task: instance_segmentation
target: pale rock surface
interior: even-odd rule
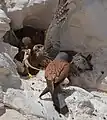
[[[4,36],[6,32],[10,30],[10,28],[9,24],[11,20],[7,17],[6,13],[1,9],[0,10],[0,41],[2,41],[2,37]]]
[[[29,81],[27,80],[23,80],[22,78],[22,84],[21,88],[25,90],[24,91],[10,88],[7,91],[4,96],[4,100],[3,100],[5,105],[18,111],[20,111],[20,113],[30,117],[31,120],[32,120],[31,118],[35,118],[35,116],[46,119],[51,120],[53,119],[58,120],[82,120],[80,119],[87,120],[103,120],[104,116],[106,119],[107,111],[107,98],[106,94],[95,92],[94,91],[90,93],[81,88],[72,86],[73,87],[70,87],[64,88],[64,94],[67,105],[69,108],[70,112],[67,118],[63,116],[60,117],[55,110],[52,104],[52,101],[48,100],[39,100],[38,97],[42,91],[46,86],[45,80],[43,76],[44,75],[44,71],[40,71],[36,78],[35,77],[30,79]],[[46,96],[45,94],[43,98],[50,98],[50,94],[48,93]]]
[[[15,56],[18,52],[18,48],[10,45],[11,44],[5,43],[1,41],[0,44],[0,53],[3,52],[8,53],[6,54],[10,54],[9,55],[13,60]]]
[[[2,53],[4,52],[0,53],[0,86],[2,86],[4,91],[8,90],[6,89],[8,88],[12,88],[10,87],[14,88],[18,88],[16,89],[20,88],[21,84],[21,81],[18,74],[16,70],[16,66],[11,57],[6,53]]]
[[[4,114],[6,111],[5,107],[3,103],[4,93],[1,86],[0,87],[0,116]]]
[[[0,103],[0,116],[4,114],[6,111],[6,110],[3,103]]]
[[[32,115],[34,119],[35,117],[35,116],[46,119],[50,120],[54,119],[55,120],[82,120],[102,120],[107,117],[107,95],[104,93],[94,92],[94,91],[90,93],[81,88],[72,86],[73,87],[70,87],[64,88],[64,94],[67,105],[69,108],[70,112],[68,116],[69,117],[60,116],[58,115],[53,106],[50,98],[50,94],[49,93],[43,97],[46,100],[40,100],[38,97],[42,91],[45,87],[46,86],[45,79],[41,80],[41,76],[43,78],[44,71],[40,71],[39,75],[38,73],[38,78],[33,78],[28,81],[22,80],[22,85],[23,83],[22,89],[23,87],[24,91],[15,89],[9,88],[5,94],[3,100],[5,105],[18,111],[20,111],[20,113],[25,115],[26,116],[30,116],[30,119]],[[40,79],[39,77],[40,75]]]
[[[10,83],[9,78],[7,82],[3,82],[1,86],[7,88],[6,91],[7,92],[2,92],[2,88],[1,91],[1,101],[3,101],[3,104],[1,104],[1,108],[0,109],[4,110],[3,107],[4,105],[12,109],[6,109],[6,113],[1,116],[0,119],[3,120],[7,119],[7,118],[11,120],[23,119],[28,120],[46,120],[44,119],[50,120],[54,119],[55,120],[87,120],[102,120],[107,117],[107,98],[106,94],[99,93],[94,91],[90,93],[81,88],[72,86],[73,87],[70,87],[64,88],[64,94],[67,105],[69,108],[69,114],[67,117],[61,116],[63,115],[59,116],[58,114],[55,110],[53,106],[53,104],[50,98],[50,94],[44,95],[45,100],[40,100],[38,97],[42,91],[46,86],[46,81],[44,77],[44,71],[40,71],[37,76],[28,80],[21,79],[21,84],[18,90],[14,86],[14,85],[10,85]],[[10,66],[14,63],[9,59],[9,55],[7,58],[2,52],[1,56],[3,56],[0,59],[5,59],[4,64],[3,62],[1,63],[5,65],[3,66],[7,66],[8,64],[8,68],[17,76],[18,79],[18,76],[14,68],[13,70]],[[16,81],[18,80],[13,77],[15,76],[11,76],[11,81],[13,84],[15,83],[18,87],[18,85]],[[2,79],[0,79],[0,82],[2,82]],[[1,74],[0,76],[1,78]]]
[[[61,49],[72,49],[77,51],[86,52],[93,52],[97,49],[102,47],[106,47],[107,43],[106,41],[107,35],[106,33],[107,29],[107,23],[106,25],[107,17],[107,9],[106,11],[107,5],[107,1],[105,0],[72,0],[76,2],[71,2],[71,4],[67,7],[70,8],[74,5],[77,6],[72,9],[70,9],[68,14],[68,18],[65,22],[61,27],[60,35]],[[70,0],[68,0],[68,1],[72,1]]]
[[[14,110],[10,109],[7,109],[5,114],[0,117],[0,120],[28,120],[28,119],[18,112]]]

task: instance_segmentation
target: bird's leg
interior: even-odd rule
[[[52,98],[53,104],[55,108],[55,110],[59,113],[60,113],[64,115],[68,113],[69,111],[65,101],[65,99],[62,93],[61,94],[62,91],[60,85],[57,85],[55,88],[54,93],[53,91]]]
[[[47,86],[42,92],[39,97],[41,100],[42,98],[41,97],[47,93],[49,92],[49,90]]]
[[[51,80],[46,80],[49,91],[51,94],[52,95],[54,91],[54,82]]]

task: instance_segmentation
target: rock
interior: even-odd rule
[[[0,87],[0,116],[4,114],[6,110],[3,103],[4,93],[1,86]]]
[[[10,56],[13,60],[14,56],[18,53],[18,48],[15,47],[10,45],[10,44],[4,42],[0,42],[0,52],[5,52],[10,55]]]
[[[11,23],[13,29],[19,29],[23,27],[23,25],[26,25],[31,26],[37,28],[45,28],[43,29],[47,28],[50,23],[52,16],[52,14],[57,3],[57,0],[33,0],[27,1],[29,0],[24,0],[23,2],[21,1],[17,1],[11,0],[13,1],[7,0],[6,1],[7,13],[9,17],[12,21],[12,25]],[[18,15],[18,20],[17,18]]]
[[[14,59],[15,56],[18,52],[18,48],[13,46],[11,46],[10,53],[9,54],[12,59]]]
[[[107,112],[107,108],[104,106],[107,106],[106,101],[106,99],[105,101],[103,97],[103,100],[101,100],[102,96],[101,99],[98,92],[95,97],[95,94],[90,93],[80,88],[76,87],[67,87],[66,90],[66,102],[69,108],[72,112],[72,114],[70,113],[74,119],[79,120],[83,119],[84,120],[95,120],[99,119],[103,120],[102,119],[105,115]],[[70,93],[70,90],[74,90],[72,91]],[[69,94],[68,98],[67,95],[67,94]],[[105,95],[104,95],[105,97],[107,96]],[[98,112],[95,112],[96,111]]]
[[[0,87],[0,103],[3,103],[4,93],[1,85]]]
[[[106,3],[107,5],[107,1],[103,0],[105,1],[100,2],[100,0],[96,1],[91,0],[91,2],[90,4],[90,0],[84,0],[80,1],[76,0],[76,2],[71,2],[67,7],[67,8],[72,8],[73,3],[76,7],[74,7],[74,10],[70,9],[69,9],[68,16],[67,15],[68,19],[65,22],[61,28],[60,35],[61,45],[61,49],[65,50],[74,50],[80,52],[91,52],[103,46],[106,46],[107,44],[107,40],[106,42],[107,35],[105,31],[107,31],[107,27],[106,23],[107,17],[107,11],[104,10],[107,8]],[[67,0],[69,1],[71,0]],[[58,35],[57,37],[59,37]]]
[[[18,75],[16,70],[16,66],[12,59],[11,58],[7,53],[3,52],[1,53],[0,54],[0,67],[2,68],[6,68],[11,72],[15,74],[13,75]]]
[[[90,93],[83,89],[78,87],[73,87],[75,86],[63,88],[65,100],[70,112],[69,113],[67,116],[59,115],[55,110],[53,106],[53,104],[50,98],[49,93],[46,95],[44,95],[44,100],[40,100],[38,97],[42,91],[46,86],[45,80],[43,74],[44,76],[44,71],[40,71],[38,75],[28,81],[26,81],[22,79],[22,86],[21,86],[24,91],[20,89],[20,90],[18,89],[8,88],[6,93],[4,95],[3,101],[4,105],[8,106],[8,107],[18,111],[22,114],[24,114],[27,119],[32,120],[36,120],[34,119],[40,120],[44,119],[53,120],[51,119],[60,120],[75,120],[73,119],[82,120],[80,119],[87,120],[96,120],[100,119],[103,120],[103,117],[106,117],[107,109],[107,102],[106,94],[101,95],[98,93],[92,92]]]
[[[21,81],[18,74],[16,70],[16,66],[12,59],[11,58],[7,53],[0,53],[0,86],[2,86],[4,92],[5,90],[6,92],[7,88],[12,88],[10,87],[20,89],[21,83]]]
[[[3,103],[0,103],[0,116],[4,114],[6,110]]]
[[[46,119],[34,116],[30,115],[26,115],[26,118],[29,120],[46,120]]]
[[[8,45],[1,46],[5,44],[3,42],[0,46],[0,85],[3,89],[0,90],[0,115],[1,115],[0,119],[3,120],[34,120],[46,119],[50,120],[54,119],[55,120],[107,120],[107,94],[96,92],[98,93],[92,92],[90,93],[83,89],[78,87],[71,86],[63,89],[66,103],[70,111],[68,116],[60,116],[55,110],[52,102],[50,98],[50,94],[44,95],[45,99],[43,100],[39,100],[38,97],[43,89],[47,86],[44,77],[44,71],[40,71],[38,75],[28,81],[20,80],[16,70],[16,66],[13,61],[11,57],[13,57],[16,52],[11,54],[11,50]],[[61,24],[54,27],[52,32],[53,36],[50,33],[50,38],[53,37],[52,41],[47,41],[52,43],[57,52],[59,47],[63,50],[74,50],[86,54],[91,53],[92,57],[93,71],[89,71],[82,74],[78,77],[73,78],[71,79],[77,80],[78,85],[85,88],[95,88],[99,87],[102,82],[106,87],[107,83],[106,81],[107,71],[107,42],[106,40],[107,36],[106,32],[107,26],[106,22],[107,16],[106,17],[107,11],[106,12],[107,5],[107,1],[105,0],[102,1],[98,0],[75,0],[75,2],[71,2],[71,4],[67,7],[71,8],[68,14],[68,18],[63,25]],[[47,28],[50,22],[52,14],[50,15],[54,10],[55,6],[56,8],[57,1],[48,0],[44,2],[43,0],[37,0],[39,1],[34,0],[28,1],[29,0],[20,1],[16,1],[12,0],[12,1],[7,0],[6,3],[8,16],[12,19],[12,25],[13,29],[18,29],[26,25],[30,25],[36,27],[40,27]],[[0,21],[1,19],[0,26],[1,24],[0,33],[0,40],[9,29],[9,22],[10,20],[6,17],[0,16]],[[5,114],[3,116],[2,114],[5,112],[4,104],[12,109],[7,109]],[[0,10],[1,15],[6,16],[2,10]],[[101,74],[103,70],[105,74]]]
[[[6,32],[10,30],[10,25],[9,27],[10,20],[2,9],[0,9],[0,39],[4,36]],[[0,6],[0,8],[1,8],[1,7]]]
[[[82,109],[80,111],[80,112],[88,114],[91,114],[91,116],[94,111],[94,107],[92,103],[88,100],[86,101],[82,101],[78,104],[78,108]]]
[[[9,88],[6,93],[4,97],[4,104],[9,107],[19,111],[23,114],[28,115],[32,115],[33,117],[33,115],[41,118],[50,119],[48,120],[55,119],[62,120],[64,119],[61,119],[54,109],[53,105],[52,107],[52,102],[46,101],[48,102],[38,100],[37,96],[36,95],[35,93],[35,97],[32,91],[28,91],[16,90],[11,88],[11,89]]]
[[[10,109],[7,109],[5,114],[0,117],[0,120],[8,120],[6,119],[11,120],[28,120],[28,119],[18,112],[14,110]]]
[[[25,92],[21,90],[17,90],[10,88],[12,89],[8,89],[5,96],[4,97],[4,104],[9,107],[14,109],[18,110],[23,114],[37,115],[39,117],[44,117],[44,112],[45,112],[41,105],[35,101],[34,102],[33,93],[27,92],[30,94],[28,94]]]

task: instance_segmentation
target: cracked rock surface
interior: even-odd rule
[[[55,120],[87,120],[100,120],[107,119],[107,96],[106,94],[93,91],[91,92],[90,93],[81,88],[72,86],[65,88],[64,89],[64,94],[66,102],[70,112],[69,113],[67,117],[61,116],[56,112],[53,106],[51,99],[47,99],[45,98],[50,98],[50,94],[49,93],[45,95],[44,96],[45,100],[40,100],[38,97],[46,85],[44,77],[44,71],[40,71],[37,76],[32,78],[28,80],[21,79],[21,83],[20,88],[13,88],[14,85],[7,88],[6,91],[2,90],[2,88],[1,86],[0,97],[1,101],[0,106],[0,114],[2,110],[2,116],[1,114],[0,120],[6,120],[8,117],[8,120],[36,120],[46,120],[46,119],[50,120],[54,119]],[[5,86],[7,83],[4,82],[2,85]],[[13,70],[15,69],[11,69],[11,71]],[[13,81],[16,79],[12,79]],[[5,111],[3,114],[3,110]],[[17,77],[19,78],[18,74]]]
[[[18,74],[16,70],[16,66],[12,59],[14,55],[9,52],[10,46],[2,47],[3,43],[0,42],[0,100],[0,120],[107,120],[107,94],[103,92],[100,92],[92,90],[89,92],[79,87],[70,86],[65,88],[64,89],[62,94],[64,94],[65,100],[69,109],[69,113],[66,117],[58,114],[55,110],[49,93],[43,96],[45,100],[40,100],[38,97],[42,91],[46,87],[46,83],[44,77],[44,71],[40,71],[37,76],[30,79],[29,80],[21,79]],[[77,85],[84,86],[87,88],[93,88],[95,87],[103,89],[107,92],[107,40],[107,36],[106,32],[107,26],[106,21],[107,23],[107,0],[76,0],[76,8],[78,7],[80,8],[73,12],[73,14],[69,12],[69,18],[62,27],[61,32],[57,27],[52,30],[58,29],[58,34],[53,35],[56,41],[60,31],[61,46],[62,49],[73,49],[87,54],[90,53],[92,54],[92,62],[94,67],[92,72],[87,72],[82,74],[77,78],[72,78],[72,80],[76,81]],[[45,16],[43,22],[42,19],[44,13],[41,14],[41,7],[44,12],[45,6],[49,6],[51,9],[52,2],[48,5],[43,1],[40,9],[38,9],[38,15],[33,8],[35,5],[38,6],[39,0],[27,0],[18,2],[13,0],[12,1],[8,0],[6,5],[8,6],[8,15],[10,18],[7,17],[3,10],[0,11],[1,15],[0,20],[0,41],[4,35],[9,29],[9,23],[12,18],[12,25],[14,29],[18,29],[22,27],[22,23],[29,24],[33,25],[33,21],[37,20],[37,25],[39,26],[38,22],[40,17],[42,23],[48,22],[45,25],[41,24],[44,28],[47,28],[49,21],[46,19],[49,18]],[[24,11],[22,10],[26,10],[25,13],[27,16],[23,15]],[[99,86],[102,82],[105,86]],[[34,14],[29,10],[34,10]],[[101,71],[105,71],[102,76]],[[35,7],[36,11],[38,7]],[[53,42],[57,43],[54,40]]]
[[[107,94],[105,93],[93,91],[89,92],[81,88],[72,86],[62,88],[64,89],[62,94],[64,94],[65,100],[67,105],[69,109],[69,113],[66,117],[62,115],[59,115],[55,110],[52,103],[50,94],[49,93],[43,96],[44,100],[40,100],[38,97],[42,91],[46,86],[46,81],[44,77],[44,71],[40,71],[37,75],[32,78],[28,80],[27,80],[20,78],[16,70],[16,66],[13,61],[9,54],[4,50],[4,51],[0,53],[0,119],[3,120],[9,119],[12,120],[16,120],[20,119],[25,120],[72,120],[102,120],[106,120],[107,118]],[[105,80],[106,82],[106,77]]]

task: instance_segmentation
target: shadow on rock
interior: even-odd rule
[[[75,89],[70,90],[72,89],[64,89],[62,93],[63,94],[65,99],[70,96],[75,92]]]
[[[19,77],[14,75],[4,76],[5,75],[0,75],[0,86],[2,86],[3,91],[6,92],[8,88],[20,89],[20,88],[22,84],[22,83]]]
[[[3,103],[0,103],[0,116],[2,116],[5,112],[6,114],[6,109]]]

